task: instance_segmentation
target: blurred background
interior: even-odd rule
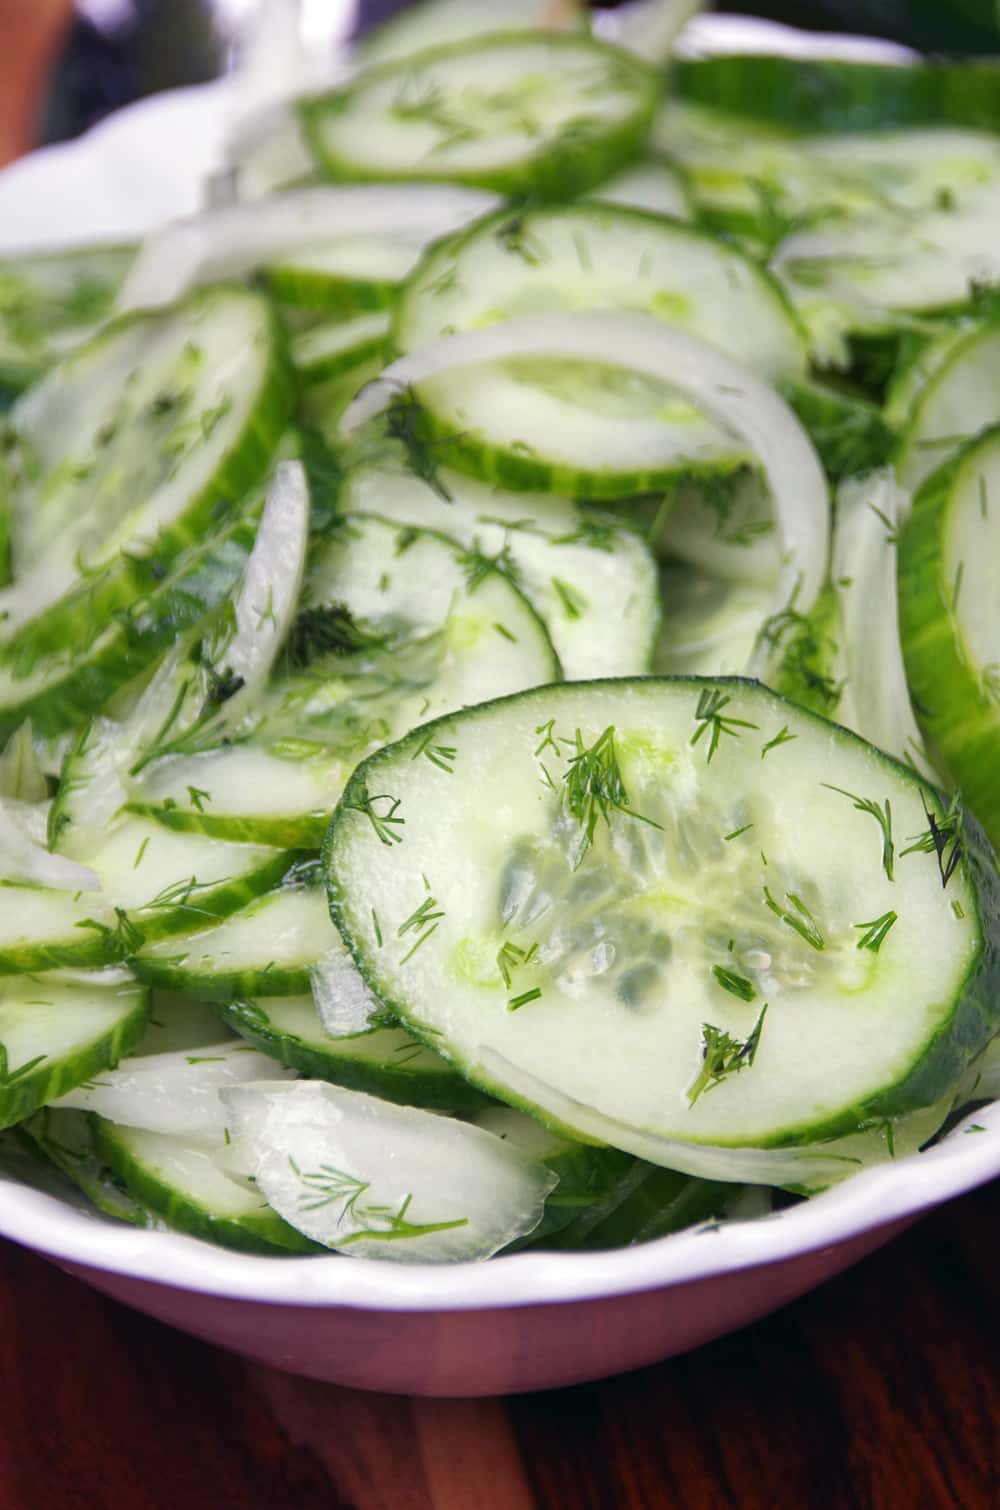
[[[243,31],[259,0],[49,0],[0,0],[0,163],[36,145],[70,138],[121,106],[158,90],[209,80],[231,67]],[[856,32],[906,43],[928,53],[956,55],[1000,52],[1000,8],[995,0],[773,0],[769,3],[741,4],[736,0],[714,8],[764,16],[811,29]],[[346,30],[364,31],[404,6],[407,0],[303,0],[303,23],[317,47],[328,46]],[[493,0],[469,0],[470,6]]]

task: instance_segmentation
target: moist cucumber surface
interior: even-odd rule
[[[935,793],[881,753],[749,683],[648,681],[543,689],[469,712],[438,726],[457,750],[453,774],[415,768],[405,742],[360,767],[330,830],[325,853],[333,915],[373,988],[389,1006],[483,1087],[583,1135],[603,1138],[657,1162],[683,1167],[680,1145],[766,1148],[818,1142],[931,1104],[993,1026],[996,922],[990,881],[979,904],[970,862],[956,859],[946,890],[933,846],[890,857],[883,823],[901,838],[947,821]],[[391,791],[408,823],[404,842],[387,853],[351,797],[375,788]],[[706,1067],[727,1062],[717,1045],[728,1034],[730,1068],[717,1084]],[[372,907],[379,916],[382,944],[373,939]],[[832,744],[839,789],[830,789]],[[448,843],[441,842],[442,812],[448,811]]]

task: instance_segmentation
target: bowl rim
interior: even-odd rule
[[[584,1253],[528,1252],[460,1265],[396,1264],[346,1256],[262,1257],[232,1252],[175,1232],[128,1227],[0,1172],[0,1234],[53,1258],[128,1279],[232,1300],[297,1307],[338,1307],[387,1312],[457,1312],[597,1300],[685,1284],[800,1257],[911,1217],[1000,1175],[1000,1102],[969,1112],[935,1148],[866,1171],[803,1204],[742,1222],[710,1223],[630,1248]],[[230,92],[227,80],[154,97],[119,113],[76,142],[44,149],[0,175],[0,252],[55,245],[58,220],[45,232],[44,217],[17,214],[42,196],[62,207],[57,185],[91,181],[97,187],[101,236],[139,234],[148,206],[114,202],[113,181],[117,168],[156,148],[176,155],[178,132],[192,148],[187,165],[195,178],[216,164]],[[914,56],[908,49],[875,39],[798,32],[782,25],[739,16],[713,15],[696,18],[683,33],[683,55],[771,51],[797,56],[904,62]],[[185,213],[190,207],[191,184],[172,183],[169,213]]]

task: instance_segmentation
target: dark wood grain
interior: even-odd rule
[[[369,1395],[305,1381],[242,1362],[99,1297],[33,1255],[4,1243],[0,1255],[0,1510],[383,1510],[725,1510],[939,1510],[991,1510],[1000,1504],[1000,1187],[999,1183],[942,1209],[858,1268],[764,1322],[685,1357],[601,1384],[505,1400],[440,1401]]]

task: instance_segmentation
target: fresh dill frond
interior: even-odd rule
[[[704,734],[709,733],[709,739],[706,763],[710,763],[718,748],[723,735],[738,738],[740,729],[757,729],[758,725],[749,721],[722,714],[722,709],[730,704],[732,698],[717,689],[704,688],[699,695],[695,716],[697,726],[689,742],[692,747],[698,744]]]
[[[350,811],[356,811],[367,817],[377,838],[386,846],[402,842],[403,836],[400,830],[405,824],[405,818],[399,814],[401,799],[390,794],[380,794],[370,795],[365,787],[355,799],[345,804],[345,808]],[[380,811],[376,804],[389,804],[388,808]]]
[[[621,773],[615,742],[616,732],[614,726],[608,726],[590,747],[585,747],[580,730],[575,733],[575,754],[571,757],[563,778],[565,785],[564,793],[567,810],[580,826],[581,836],[574,869],[578,867],[593,842],[598,822],[602,819],[610,827],[612,813],[617,812],[658,829],[660,825],[633,810]]]
[[[752,1067],[758,1050],[768,1004],[764,1003],[747,1039],[742,1041],[710,1023],[702,1023],[702,1067],[695,1081],[687,1093],[688,1104],[692,1106],[705,1091],[713,1089],[731,1075]]]
[[[795,931],[815,950],[822,951],[825,947],[825,941],[811,912],[798,896],[786,891],[786,901],[791,909],[781,906],[774,898],[768,887],[764,885],[763,890],[765,903],[769,910],[784,923]]]
[[[914,853],[935,853],[943,888],[946,888],[965,857],[965,842],[963,816],[960,793],[955,793],[943,820],[939,825],[935,813],[925,808],[929,828],[921,834],[912,837],[912,841],[901,853],[901,857]]]
[[[731,994],[746,1002],[753,1001],[757,993],[753,983],[746,977],[715,964],[711,969],[716,980],[721,987]]]
[[[864,935],[857,941],[856,949],[865,949],[877,954],[887,935],[898,919],[896,911],[889,911],[876,920],[853,924],[853,928],[865,930]]]
[[[894,862],[895,852],[892,829],[892,818],[890,800],[886,798],[882,807],[872,799],[864,798],[838,787],[824,782],[822,786],[851,800],[856,810],[869,815],[875,819],[879,826],[882,838],[882,865],[888,880],[894,881]]]

